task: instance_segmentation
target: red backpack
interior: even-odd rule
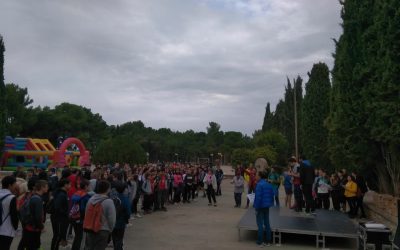
[[[107,198],[106,198],[101,201],[95,204],[89,202],[88,205],[85,215],[83,226],[84,231],[88,232],[92,232],[96,233],[100,231],[101,230],[102,222],[101,220],[103,212],[103,208],[102,204]]]

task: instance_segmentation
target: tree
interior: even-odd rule
[[[283,135],[283,134],[274,129],[264,132],[260,131],[259,133],[255,133],[253,138],[255,143],[256,147],[269,147],[276,155],[272,157],[267,161],[271,164],[275,164],[275,163],[283,165],[287,163],[287,159],[288,159],[287,155],[288,143],[286,139]]]
[[[328,66],[324,63],[313,64],[312,73],[308,73],[309,79],[305,86],[306,92],[302,105],[302,120],[301,124],[303,153],[308,157],[315,166],[326,168],[330,166],[328,151],[328,131],[324,125],[325,120],[329,114],[329,99],[331,86],[329,76],[329,71]]]
[[[2,107],[6,107],[6,94],[4,82],[4,56],[5,48],[3,40],[3,38],[0,34],[0,106]],[[7,109],[4,108],[0,109],[0,147],[3,147],[6,129],[6,110]]]
[[[270,104],[268,101],[266,108],[266,113],[265,111],[264,119],[262,127],[262,131],[264,131],[264,132],[273,128],[273,112],[272,114],[270,108]]]
[[[7,135],[14,136],[26,136],[22,133],[25,127],[28,127],[35,123],[35,116],[33,112],[33,108],[31,105],[34,101],[29,97],[27,88],[22,88],[15,84],[11,83],[5,85],[6,97],[6,124],[5,122]]]

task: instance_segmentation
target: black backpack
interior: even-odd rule
[[[11,195],[12,194],[8,194],[4,196],[0,199],[0,227],[3,224],[9,215],[8,213],[7,216],[6,215],[3,220],[3,214],[4,213],[3,209],[3,205],[2,203],[4,199]]]

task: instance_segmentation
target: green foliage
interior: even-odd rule
[[[35,117],[33,114],[33,108],[31,105],[34,101],[29,97],[27,88],[20,88],[18,85],[10,83],[12,84],[6,84],[5,88],[6,92],[5,104],[6,116],[6,131],[7,135],[14,136],[20,135],[20,134],[25,126],[30,126],[35,123]]]
[[[5,48],[2,36],[0,34],[0,107],[4,107],[5,107],[6,101],[6,92],[4,82],[4,56]],[[6,110],[5,108],[1,108],[0,111],[0,145],[3,145],[6,131]]]
[[[257,147],[267,147],[271,149],[276,155],[270,159],[268,160],[269,164],[278,164],[285,165],[287,162],[288,157],[287,156],[288,147],[288,143],[286,139],[283,135],[283,134],[274,129],[271,129],[271,130],[264,132],[259,131],[254,134],[254,142]]]
[[[232,164],[233,166],[240,165],[244,165],[248,166],[251,163],[253,163],[253,151],[247,148],[240,148],[238,149],[233,150],[232,155]]]
[[[307,82],[305,87],[306,91],[302,105],[302,117],[301,130],[303,135],[302,142],[303,153],[308,157],[315,166],[326,168],[330,168],[330,164],[328,152],[328,131],[324,125],[325,120],[329,114],[329,99],[331,86],[329,76],[329,71],[328,66],[324,63],[319,63],[314,65],[309,76],[309,81]]]
[[[126,136],[119,136],[102,141],[96,149],[94,153],[94,157],[98,163],[106,164],[107,163],[115,163],[117,162],[134,164],[139,163],[146,163],[147,159],[146,153],[140,145],[132,140],[133,138]]]
[[[262,131],[267,131],[273,128],[273,113],[271,111],[270,107],[270,103],[268,102],[266,107],[266,111],[264,117],[264,121],[262,127]]]
[[[275,164],[277,161],[278,154],[274,148],[270,145],[265,145],[267,146],[258,147],[252,150],[251,153],[251,162],[253,163],[259,158],[263,158],[267,160],[268,164]]]

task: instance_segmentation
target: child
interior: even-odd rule
[[[285,202],[285,207],[287,207],[291,208],[292,206],[292,199],[293,189],[293,185],[292,178],[293,180],[292,174],[291,167],[288,167],[286,171],[283,173],[284,179],[284,186],[286,195]]]

